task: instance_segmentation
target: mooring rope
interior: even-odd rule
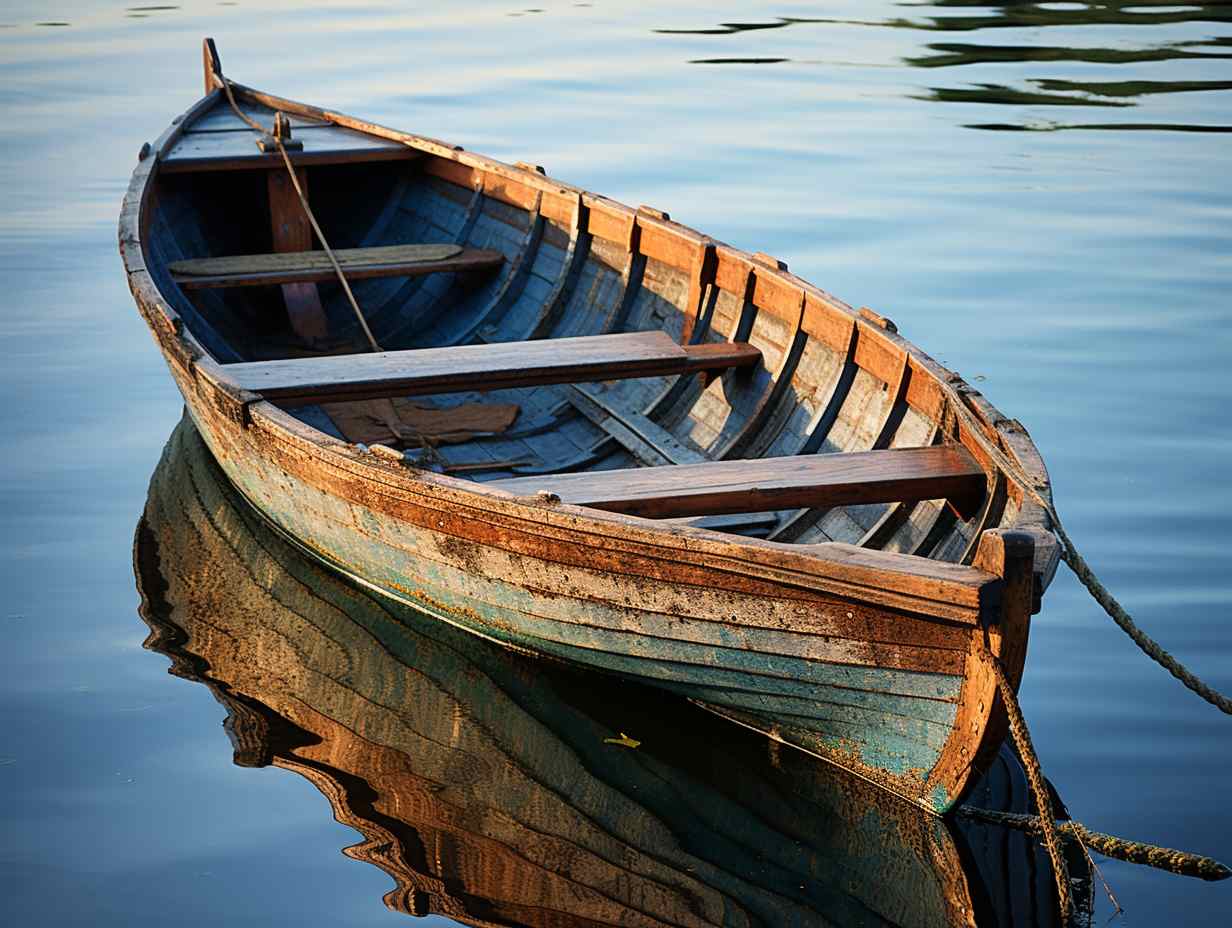
[[[1232,876],[1232,870],[1213,858],[1141,842],[1135,842],[1091,830],[1076,821],[1056,822],[1055,829],[1063,836],[1083,843],[1104,856],[1209,881],[1220,881]],[[1037,816],[964,806],[959,811],[963,816],[976,820],[1013,828],[1035,834],[1040,833],[1042,826],[1041,816]]]
[[[218,69],[215,74],[221,84],[230,105],[237,117],[263,136],[273,139],[287,169],[292,185],[306,216],[332,265],[337,278],[343,289],[352,309],[373,352],[383,351],[370,329],[354,295],[348,281],[311,208],[303,191],[294,167],[276,128],[268,130],[241,110],[235,99],[230,81]]]
[[[1098,578],[1079,552],[1065,529],[1053,503],[1034,485],[1018,463],[1010,459],[984,432],[974,413],[966,405],[959,390],[951,383],[942,381],[942,387],[949,395],[958,415],[965,420],[974,438],[1008,477],[1043,508],[1059,541],[1062,559],[1105,611],[1145,654],[1163,667],[1185,686],[1225,713],[1232,714],[1232,700],[1200,679],[1142,630]]]
[[[1011,734],[1026,772],[1039,816],[1040,831],[1053,868],[1062,923],[1068,918],[1072,907],[1071,888],[1068,868],[1063,856],[1060,838],[1057,832],[1050,794],[1026,724],[1012,686],[999,659],[989,651],[988,656],[991,662],[1000,695],[1006,707]]]
[[[1042,507],[1060,544],[1061,558],[1111,618],[1140,649],[1188,688],[1224,712],[1232,715],[1232,701],[1200,679],[1139,628],[1082,557],[1064,527],[1052,501],[1035,486],[1019,464],[1002,451],[985,433],[982,425],[952,382],[942,381],[942,388],[949,396],[956,415],[964,420],[973,438],[1012,482]],[[1026,771],[1039,816],[1033,820],[1032,831],[1042,837],[1053,868],[1062,920],[1068,919],[1072,904],[1068,871],[1063,857],[1049,792],[1017,698],[998,658],[989,651],[999,691],[1006,707],[1011,733]],[[1090,860],[1084,840],[1101,853],[1207,879],[1224,879],[1231,871],[1209,858],[1133,842],[1090,831],[1077,822],[1068,822],[1058,827],[1077,839]]]

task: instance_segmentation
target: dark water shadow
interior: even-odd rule
[[[329,801],[335,818],[363,835],[344,855],[382,868],[397,884],[382,900],[393,911],[419,916],[436,913],[465,924],[592,928],[611,925],[909,925],[1054,926],[1055,898],[1042,849],[1026,835],[960,818],[945,821],[844,772],[649,689],[515,654],[351,584],[300,553],[239,498],[187,419],[174,431],[154,476],[135,540],[134,560],[149,648],[171,658],[171,673],[207,686],[228,713],[225,725],[238,767],[279,767],[308,779]],[[1026,784],[1015,758],[1004,751],[967,800],[986,808],[1027,809]],[[1081,911],[1090,911],[1090,872],[1074,847],[1070,866]]]
[[[718,58],[690,59],[689,64],[776,64],[789,62],[791,59],[776,57],[720,57]]]
[[[980,0],[936,0],[927,6],[957,9],[978,8],[980,12],[973,15],[945,15],[886,21],[883,25],[938,31],[974,31],[987,29],[1111,25],[1143,26],[1203,22],[1232,22],[1232,8],[1225,2],[1162,3],[1155,4],[1142,0],[1110,0],[1068,5],[1079,9],[1061,9],[1035,2],[1021,2],[991,3]],[[1167,10],[1158,7],[1176,7]]]
[[[935,54],[905,58],[906,64],[922,68],[940,68],[992,63],[1071,62],[1106,64],[1131,64],[1188,59],[1210,60],[1231,58],[1232,53],[1210,53],[1190,50],[1191,48],[1209,43],[1192,42],[1171,44],[1139,49],[1116,49],[1093,47],[994,45],[955,43],[933,43],[926,47]]]
[[[716,26],[687,29],[659,29],[651,30],[656,34],[689,35],[724,35],[783,28],[792,25],[807,23],[818,23],[837,22],[837,20],[818,18],[800,18],[780,17],[770,21],[753,23],[721,23]]]
[[[1052,132],[1074,130],[1113,131],[1151,131],[1201,133],[1232,133],[1232,126],[1171,124],[1142,122],[1144,123],[1098,123],[1076,124],[1045,123],[1033,124],[991,123],[978,123],[964,124],[964,128],[995,131]]]
[[[738,36],[747,33],[806,25],[825,25],[909,30],[922,33],[973,33],[987,30],[1195,24],[1232,24],[1232,2],[1198,2],[1154,10],[1147,3],[1124,0],[1078,4],[1060,9],[1034,2],[987,3],[982,0],[939,0],[928,7],[952,9],[956,12],[873,20],[786,17],[760,22],[729,22],[710,27],[653,30],[663,35]],[[1232,59],[1232,36],[1214,36],[1186,41],[1157,42],[1155,32],[1134,32],[1146,41],[1139,47],[1104,47],[1096,45],[1012,44],[973,42],[927,42],[919,53],[903,57],[902,63],[913,68],[936,70],[970,66],[1079,63],[1128,66],[1173,61],[1198,61]],[[911,95],[916,99],[934,102],[1013,106],[1134,107],[1141,98],[1171,94],[1232,91],[1232,81],[1170,80],[1083,81],[1043,77],[1025,79],[1022,86],[996,82],[929,87],[925,93]],[[1224,132],[1229,128],[1217,125],[1194,125],[1163,120],[1126,123],[1065,124],[1022,121],[965,124],[968,128],[1041,131],[1082,128],[1198,132]],[[787,64],[794,60],[783,56],[731,56],[689,59],[689,64]]]

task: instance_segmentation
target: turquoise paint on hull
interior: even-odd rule
[[[514,622],[536,636],[608,654],[625,653],[645,661],[672,663],[711,665],[718,654],[728,664],[770,680],[760,688],[775,692],[814,696],[814,684],[834,687],[833,699],[840,704],[861,705],[866,697],[895,696],[921,697],[915,701],[926,707],[916,717],[949,722],[951,710],[931,704],[957,700],[961,676],[875,668],[763,653],[743,647],[724,648],[718,644],[726,629],[716,622],[699,622],[713,632],[716,642],[703,644],[596,627],[601,624],[615,625],[621,618],[616,609],[581,600],[539,596],[519,585],[474,576],[427,558],[415,558],[407,552],[424,549],[426,534],[412,528],[380,527],[365,540],[343,523],[330,532],[319,521],[303,518],[298,510],[275,511],[275,520],[296,537],[308,540],[313,547],[349,555],[345,559],[334,557],[336,565],[396,594],[419,588],[457,610],[474,609],[488,616],[492,626],[507,629]],[[561,621],[544,613],[554,610],[579,621]],[[663,618],[644,611],[637,616],[649,623]],[[295,486],[294,498],[313,491],[307,486]],[[363,509],[361,519],[377,523],[375,515]],[[378,543],[376,536],[397,535],[388,543]],[[794,691],[790,684],[801,681],[808,684]],[[604,658],[599,653],[586,660],[591,663]],[[894,712],[893,706],[873,703]]]
[[[223,461],[225,471],[246,496],[277,525],[318,557],[383,593],[492,640],[649,683],[718,708],[732,710],[763,732],[780,726],[785,717],[800,722],[798,744],[812,751],[819,747],[893,775],[927,772],[935,765],[957,710],[955,701],[963,678],[951,675],[863,667],[785,656],[759,654],[746,649],[640,636],[630,632],[585,627],[540,615],[548,599],[512,583],[465,573],[414,551],[439,552],[437,537],[421,528],[393,521],[316,489],[259,460]],[[603,621],[603,605],[572,599],[567,604],[593,621]],[[952,803],[948,799],[931,807],[940,813]],[[608,606],[608,622],[614,622],[616,610]],[[802,711],[809,703],[818,707],[814,714]]]
[[[635,663],[616,660],[600,668],[643,681],[720,709],[733,709],[740,712],[756,727],[764,731],[786,728],[784,721],[808,722],[796,729],[809,736],[817,736],[828,749],[847,755],[855,754],[859,763],[898,775],[913,771],[928,771],[936,763],[945,738],[930,737],[917,739],[895,733],[890,717],[870,718],[860,724],[833,715],[835,707],[819,704],[817,714],[807,717],[786,717],[781,713],[766,710],[756,699],[745,700],[734,697],[730,691],[698,681],[688,683],[651,677],[639,672]],[[510,636],[500,639],[574,663],[586,663],[583,653],[569,647],[531,638]],[[613,669],[616,663],[628,666],[628,670]]]

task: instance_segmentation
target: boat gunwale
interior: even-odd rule
[[[676,560],[682,549],[733,575],[749,576],[750,569],[758,569],[757,577],[805,591],[836,595],[912,613],[941,622],[977,625],[999,578],[979,568],[915,556],[883,552],[838,542],[810,545],[786,544],[675,523],[516,495],[480,483],[403,465],[363,451],[330,435],[318,442],[317,430],[271,402],[263,401],[249,408],[253,425],[314,459],[314,464],[328,466],[394,498],[444,512],[464,510],[466,519],[490,518],[495,528],[514,528],[511,521],[534,533],[556,530],[574,537],[589,536],[608,550],[651,557],[660,556]],[[881,596],[887,574],[916,580],[911,590],[891,588]],[[918,584],[931,585],[927,593]]]

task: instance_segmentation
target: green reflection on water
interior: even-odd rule
[[[1174,30],[1106,32],[1108,26],[1150,27],[1232,23],[1232,5],[1222,2],[1150,5],[1137,0],[1110,0],[1098,3],[1059,3],[1013,2],[991,4],[978,0],[940,0],[927,7],[979,12],[865,20],[842,18],[777,17],[763,22],[726,22],[710,27],[656,29],[657,34],[690,36],[735,36],[807,24],[821,24],[929,32],[975,32],[992,29],[1036,29],[1042,27],[1105,27],[1099,34],[1103,44],[1076,43],[1047,45],[970,42],[930,42],[899,60],[912,68],[939,69],[982,65],[1029,64],[1117,66],[1177,62],[1198,63],[1232,58],[1232,36],[1177,37]],[[1232,90],[1232,81],[1195,79],[1186,75],[1174,80],[1082,80],[1049,76],[1024,79],[1025,87],[999,83],[976,83],[958,87],[928,87],[924,93],[907,93],[910,98],[932,102],[1013,106],[1136,107],[1138,98],[1168,94]],[[968,124],[964,127],[987,130],[1050,131],[1077,129],[1226,132],[1230,127],[1164,119],[1127,123],[1064,124],[1056,121],[1024,118],[1020,121]],[[774,54],[720,56],[688,59],[690,64],[823,64]],[[1148,40],[1134,47],[1140,37]]]
[[[1097,3],[1071,3],[1061,4],[1022,2],[992,4],[978,0],[939,0],[929,6],[948,8],[979,8],[982,12],[978,15],[931,16],[922,20],[895,20],[884,22],[879,25],[943,31],[970,31],[991,28],[1025,28],[1092,25],[1154,25],[1199,22],[1232,22],[1232,11],[1225,2],[1199,2],[1183,4],[1152,4],[1138,0],[1103,0]]]
[[[1190,47],[1203,43],[1195,42],[1138,49],[1119,49],[1092,47],[983,45],[959,43],[934,43],[926,47],[938,54],[905,59],[907,63],[917,67],[933,68],[992,63],[1021,62],[1081,62],[1103,64],[1124,64],[1182,59],[1219,59],[1232,57],[1232,54],[1211,53],[1189,51]]]

